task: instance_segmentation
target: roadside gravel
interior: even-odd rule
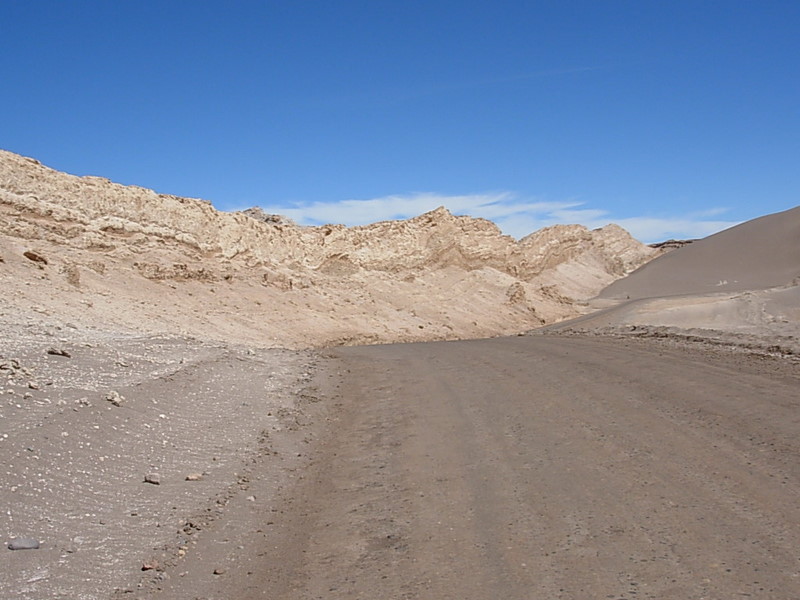
[[[261,349],[207,342],[176,336],[135,336],[84,330],[58,321],[17,324],[10,320],[2,323],[3,335],[0,339],[0,473],[2,477],[0,528],[4,540],[0,597],[21,599],[64,598],[100,599],[116,593],[129,598],[164,585],[178,563],[194,553],[201,534],[215,522],[235,499],[249,496],[249,480],[254,469],[278,486],[283,470],[294,461],[304,435],[298,425],[305,417],[315,359],[311,353]],[[40,548],[12,550],[14,539],[36,540]]]

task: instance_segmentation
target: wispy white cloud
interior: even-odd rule
[[[632,217],[615,220],[615,222],[627,230],[636,238],[646,242],[663,241],[669,239],[692,239],[703,238],[723,230],[739,224],[739,221],[718,220],[706,220],[695,218],[678,216],[661,218],[651,217]]]
[[[580,224],[590,228],[598,228],[613,222],[625,228],[635,237],[645,242],[663,241],[670,238],[681,239],[705,237],[739,223],[718,218],[727,209],[715,208],[686,214],[666,215],[617,216],[606,210],[588,207],[582,202],[574,200],[558,201],[544,201],[533,199],[522,199],[512,192],[497,192],[480,194],[452,195],[422,192],[403,195],[393,195],[370,199],[350,199],[337,202],[313,202],[286,207],[276,206],[263,206],[265,211],[285,215],[300,224],[313,225],[336,223],[359,225],[385,220],[410,218],[443,206],[455,214],[486,218],[496,223],[503,232],[518,239],[541,228],[557,224]]]
[[[361,225],[383,220],[409,218],[445,205],[454,213],[478,215],[475,211],[479,211],[485,207],[490,210],[492,205],[501,205],[509,201],[511,194],[501,192],[497,193],[457,196],[446,196],[430,193],[418,193],[406,195],[394,195],[371,199],[350,199],[332,203],[324,202],[316,202],[301,204],[289,208],[263,207],[269,212],[279,212],[302,224],[343,223],[349,225]]]
[[[332,203],[318,202],[299,204],[289,207],[263,206],[264,210],[285,215],[299,223],[310,225],[330,223],[343,223],[349,225],[361,225],[383,220],[410,218],[443,206],[455,214],[486,218],[499,224],[517,217],[551,214],[579,206],[578,202],[521,201],[513,193],[503,192],[463,195],[446,195],[424,192],[404,195],[393,195],[370,199],[350,199]]]

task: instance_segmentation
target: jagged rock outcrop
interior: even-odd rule
[[[290,219],[282,215],[266,213],[264,210],[259,207],[251,207],[251,208],[241,211],[241,214],[245,215],[258,221],[273,225],[295,225],[295,223]]]
[[[690,239],[682,240],[670,239],[662,242],[653,243],[649,246],[660,251],[665,252],[671,251],[685,246],[693,243],[699,240],[694,239]]]
[[[50,169],[28,158],[0,150],[0,252],[7,260],[3,271],[8,279],[25,278],[22,297],[41,285],[21,264],[7,259],[34,247],[55,262],[40,267],[53,284],[69,270],[69,286],[59,293],[59,301],[68,308],[77,302],[91,302],[94,309],[81,316],[135,328],[173,329],[204,335],[253,338],[269,333],[266,344],[313,345],[342,342],[458,338],[510,333],[578,314],[580,302],[650,259],[657,252],[633,239],[622,228],[612,225],[593,231],[577,225],[549,227],[518,241],[504,234],[490,221],[451,214],[444,207],[405,221],[388,221],[357,227],[334,225],[305,228],[256,208],[236,213],[217,212],[208,201],[158,194],[142,187],[118,185],[100,177],[76,177]],[[103,311],[85,297],[109,292],[113,288],[115,311]],[[219,319],[202,319],[203,310],[211,310]],[[175,301],[187,309],[175,311]]]

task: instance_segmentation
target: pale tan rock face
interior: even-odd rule
[[[357,227],[334,225],[305,228],[259,210],[236,213],[217,212],[208,201],[159,194],[141,187],[118,185],[100,177],[76,177],[50,169],[33,160],[0,150],[0,296],[4,305],[2,319],[33,319],[45,316],[83,326],[110,327],[147,332],[172,332],[272,346],[302,347],[347,343],[467,338],[511,334],[582,313],[582,303],[608,284],[648,261],[657,253],[614,225],[591,231],[579,225],[555,226],[538,231],[517,242],[484,219],[451,215],[444,207],[405,221],[388,221]],[[37,264],[23,255],[32,250],[49,262]]]

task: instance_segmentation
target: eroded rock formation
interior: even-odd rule
[[[648,261],[657,251],[640,243],[615,224],[593,231],[577,225],[551,226],[517,241],[505,235],[490,221],[451,214],[444,207],[405,221],[387,221],[359,227],[336,225],[304,227],[257,209],[234,213],[216,211],[208,201],[164,195],[140,187],[119,185],[98,177],[78,177],[55,171],[31,159],[0,150],[0,271],[4,304],[18,311],[34,310],[90,326],[176,332],[275,346],[319,346],[328,344],[464,338],[508,334],[580,314],[582,303],[608,284]],[[33,252],[47,262],[26,260],[24,252]]]

